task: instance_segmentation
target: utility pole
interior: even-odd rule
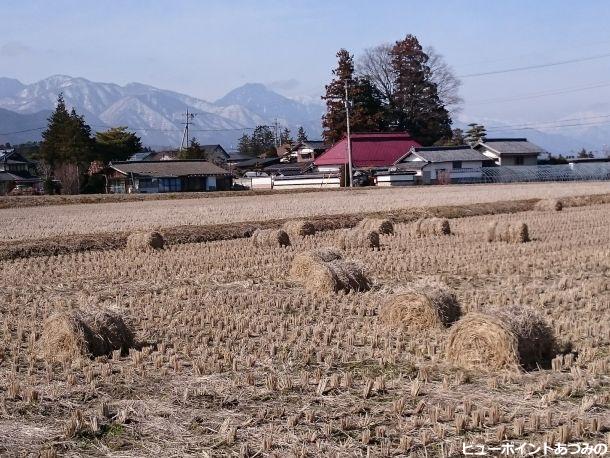
[[[196,115],[196,113],[189,113],[188,106],[184,115],[185,117],[185,122],[181,124],[185,126],[181,143],[180,150],[181,151],[185,148],[189,148],[189,127],[192,123],[192,121]]]
[[[278,131],[278,123],[277,118],[275,118],[274,123],[274,144],[276,148],[280,146],[279,142]]]
[[[353,187],[352,157],[351,143],[350,130],[349,105],[348,94],[348,82],[349,81],[345,80],[345,102],[346,116],[347,138],[347,143],[348,163],[349,183],[349,187]]]

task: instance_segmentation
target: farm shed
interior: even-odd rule
[[[142,193],[184,192],[227,190],[231,188],[232,178],[229,172],[210,162],[198,160],[164,160],[160,161],[119,162],[111,163],[106,174],[108,182],[107,191],[111,193],[127,193],[131,192]]]
[[[411,148],[420,146],[407,132],[402,133],[357,133],[351,135],[352,161],[353,168],[366,168],[370,169],[391,167],[396,161],[407,153]],[[329,149],[313,162],[320,172],[337,172],[348,163],[347,140],[345,137]]]
[[[494,139],[486,139],[478,143],[474,148],[475,149],[486,156],[500,166],[512,166],[527,165],[532,166],[537,165],[538,156],[542,154],[548,154],[544,149],[530,142],[525,138],[496,138]]]

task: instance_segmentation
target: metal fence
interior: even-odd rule
[[[453,182],[468,183],[502,183],[525,182],[568,181],[610,180],[610,163],[600,163],[582,163],[551,165],[483,167],[479,177],[472,176],[464,177],[460,176],[459,169],[454,169],[451,174]]]

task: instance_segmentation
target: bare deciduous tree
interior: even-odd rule
[[[357,74],[368,77],[382,94],[386,104],[392,100],[394,93],[394,72],[392,68],[390,51],[394,45],[388,43],[384,43],[377,46],[366,49],[357,61],[356,66]],[[461,82],[455,75],[453,70],[436,50],[431,46],[424,49],[429,58],[427,63],[431,70],[432,80],[437,86],[437,92],[446,109],[451,113],[459,112],[463,101],[459,94]]]

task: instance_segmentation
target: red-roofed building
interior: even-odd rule
[[[407,132],[402,133],[359,133],[351,134],[352,164],[353,168],[386,168],[391,166],[400,158],[406,154],[413,147],[421,147]],[[315,160],[314,163],[320,171],[330,171],[337,170],[348,162],[347,139],[343,138]]]

